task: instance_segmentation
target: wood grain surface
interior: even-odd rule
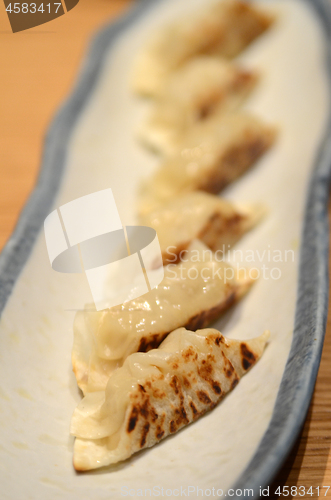
[[[33,188],[40,164],[44,136],[50,121],[59,105],[71,89],[91,35],[111,18],[123,11],[129,6],[131,0],[80,0],[79,4],[65,15],[49,23],[24,32],[12,34],[3,4],[0,3],[0,181],[0,248],[2,248],[14,228],[18,216]],[[331,394],[330,390],[331,378],[331,322],[329,318],[324,349],[314,395],[302,433],[284,466],[270,487],[269,498],[274,497],[273,492],[277,486],[304,486],[307,492],[299,498],[317,498],[318,494],[316,487],[331,486]],[[326,490],[321,488],[318,496],[323,497]],[[310,486],[314,487],[312,496],[307,491]],[[294,488],[293,497],[299,497],[299,489],[296,496]],[[331,487],[326,497],[331,498]],[[291,493],[287,498],[292,498]]]

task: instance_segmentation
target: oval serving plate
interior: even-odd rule
[[[142,149],[134,137],[147,105],[132,95],[129,84],[134,58],[153,29],[181,13],[202,4],[204,0],[146,0],[137,4],[125,18],[103,30],[94,41],[74,92],[56,117],[47,137],[41,173],[36,188],[22,214],[14,233],[0,256],[0,374],[1,488],[5,498],[100,499],[126,497],[131,487],[130,498],[140,498],[139,489],[151,488],[155,496],[161,496],[161,488],[173,492],[190,487],[190,498],[198,498],[197,487],[204,490],[253,489],[255,498],[259,497],[259,488],[269,484],[292,446],[306,415],[316,378],[323,342],[327,310],[328,271],[328,232],[326,211],[331,167],[331,150],[329,116],[330,93],[329,62],[331,16],[327,0],[310,1],[284,0],[261,2],[278,15],[275,26],[242,54],[239,59],[262,72],[261,84],[245,107],[268,122],[277,124],[280,132],[277,144],[254,168],[222,194],[232,200],[265,203],[270,210],[264,221],[236,246],[242,255],[253,256],[245,265],[258,268],[269,267],[269,274],[261,278],[241,303],[214,325],[226,335],[244,339],[259,335],[267,327],[271,332],[271,340],[262,359],[219,406],[195,423],[149,450],[143,451],[124,463],[97,472],[77,475],[72,468],[72,440],[68,431],[71,414],[80,397],[71,369],[72,325],[75,312],[90,300],[84,276],[55,273],[50,267],[42,231],[43,221],[52,209],[83,195],[108,187],[112,189],[124,225],[135,224],[136,193],[139,182],[156,168],[157,159]]]

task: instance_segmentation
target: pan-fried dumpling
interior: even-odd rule
[[[244,341],[226,339],[217,330],[209,329],[192,332],[181,328],[172,332],[157,349],[144,353],[135,353],[129,356],[122,367],[115,371],[109,380],[105,390],[87,395],[78,406],[72,417],[71,432],[76,438],[74,446],[74,466],[76,470],[83,471],[110,465],[126,459],[142,449],[150,447],[198,418],[209,410],[215,407],[224,396],[236,386],[242,376],[255,364],[262,354],[269,336],[268,332],[255,339]]]
[[[90,308],[77,313],[74,324],[74,342],[72,354],[72,362],[78,385],[84,393],[103,390],[112,372],[121,365],[132,352],[147,351],[158,346],[167,335],[175,329],[184,326],[191,329],[204,328],[237,301],[248,291],[256,276],[244,269],[236,270],[220,258],[216,259],[211,250],[196,240],[189,248],[184,260],[180,263],[166,266],[163,281],[155,288],[141,297],[103,311],[98,312]]]
[[[231,58],[235,56],[269,27],[272,21],[271,17],[248,3],[236,0],[226,0],[217,2],[190,15],[183,17],[159,30],[150,41],[144,51],[139,54],[134,68],[133,83],[134,90],[139,93],[152,95],[158,92],[164,81],[171,73],[189,59],[199,54],[215,54],[227,58]]]
[[[215,195],[200,191],[194,191],[175,198],[142,218],[141,224],[154,228],[158,236],[164,265],[177,261],[193,240],[198,239],[214,251],[225,252],[234,244],[248,231],[256,225],[264,214],[265,210],[262,206],[255,205],[244,207],[236,206],[230,202]]]
[[[140,139],[151,148],[166,154],[172,153],[180,143],[184,135],[191,127],[215,113],[232,111],[242,103],[252,89],[257,79],[256,75],[251,71],[245,70],[226,60],[210,56],[201,56],[191,60],[171,75],[153,105],[151,115],[148,120],[140,129]]]
[[[245,113],[236,112],[220,116],[216,115],[196,126],[186,137],[177,153],[167,160],[142,187],[140,195],[139,212],[140,216],[145,215],[167,201],[186,192],[197,190],[201,190],[213,193],[218,193],[228,184],[236,179],[255,163],[270,147],[273,143],[275,138],[275,129],[265,124],[257,118]]]

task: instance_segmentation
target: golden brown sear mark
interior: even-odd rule
[[[199,413],[192,400],[189,404],[190,404],[190,407],[192,411],[193,417],[193,418],[197,417]]]
[[[165,332],[167,333],[159,334],[154,334],[147,338],[148,337],[143,337],[140,339],[140,343],[138,348],[138,352],[147,352],[152,349],[157,348],[167,335],[170,332]]]
[[[170,433],[172,433],[176,432],[177,429],[175,424],[174,420],[171,420],[170,425]]]
[[[199,401],[207,405],[210,405],[212,402],[207,393],[203,391],[198,391],[197,394]]]
[[[150,408],[149,397],[147,394],[147,397],[142,405],[141,404],[140,411],[141,415],[146,419],[148,418],[150,411],[149,413]]]
[[[157,388],[154,388],[152,389],[153,397],[160,399],[162,399],[166,397],[166,393]]]
[[[134,430],[139,417],[139,408],[135,407],[133,407],[129,420],[127,428],[127,432],[129,433],[133,431]]]
[[[245,141],[240,145],[235,145],[224,154],[222,158],[219,159],[219,165],[221,168],[216,167],[210,175],[203,179],[197,188],[201,190],[216,194],[218,193],[236,178],[247,170],[251,164],[257,160],[268,148],[273,141],[264,138],[246,137]]]
[[[140,444],[141,449],[144,445],[145,445],[148,432],[149,432],[150,424],[149,422],[146,422],[143,427],[142,432]]]
[[[165,432],[164,427],[165,416],[166,416],[164,412],[160,418],[159,424],[156,429],[156,438],[160,440],[163,436]]]
[[[222,213],[216,212],[210,216],[205,226],[200,232],[197,237],[197,238],[201,240],[214,251],[220,250],[217,245],[217,241],[221,234],[225,234],[231,232],[234,236],[239,234],[242,222],[246,217],[240,214],[234,214],[230,217],[225,217]]]
[[[170,385],[173,389],[176,395],[177,394],[178,396],[179,392],[179,382],[177,376],[174,375],[171,380]]]
[[[225,359],[226,362],[225,363],[223,370],[225,374],[226,377],[230,379],[235,371],[233,366],[231,362],[229,360]]]
[[[236,299],[236,292],[231,292],[224,302],[222,299],[221,303],[205,311],[203,311],[194,316],[186,323],[185,328],[189,330],[196,331],[196,330],[204,328],[210,323],[214,320],[224,311],[231,307],[235,303]]]
[[[212,388],[215,393],[219,395],[223,392],[222,391],[221,387],[218,382],[214,381],[212,381]]]
[[[166,431],[162,430],[160,426],[158,426],[156,432],[156,439],[161,440],[161,439],[163,436],[165,432]]]
[[[240,346],[240,350],[242,358],[242,365],[245,370],[247,370],[255,363],[256,359],[255,355],[250,351],[245,343],[241,343]]]
[[[186,388],[190,388],[191,386],[190,382],[184,375],[183,378],[183,383]]]
[[[145,421],[155,422],[159,418],[153,406],[150,402],[150,396],[146,391],[144,387],[138,384],[138,388],[140,392],[139,397],[140,401],[135,403],[132,408],[127,427],[127,432],[131,433],[135,428],[140,415]],[[137,400],[136,396],[134,399]],[[148,385],[146,382],[146,386]]]
[[[187,422],[188,424],[189,420],[187,416],[186,411],[183,405],[180,408],[175,410],[176,418],[176,424],[179,425],[182,423],[186,424]]]
[[[220,346],[221,343],[224,343],[224,339],[223,336],[217,336],[215,339],[215,344],[218,346]]]
[[[233,390],[235,388],[239,381],[239,378],[237,377],[232,381],[231,386],[231,390]]]
[[[158,415],[155,410],[154,407],[151,407],[150,412],[152,422],[154,422],[158,419]]]
[[[218,381],[214,380],[212,376],[214,369],[213,363],[216,363],[215,357],[212,355],[208,354],[207,358],[209,359],[205,360],[202,360],[201,364],[202,366],[198,368],[198,372],[199,376],[205,380],[211,387],[215,394],[219,395],[223,392],[222,391],[221,387]],[[208,362],[212,360],[212,363]]]
[[[182,357],[184,360],[184,362],[189,362],[191,357],[192,359],[193,360],[197,360],[198,356],[194,349],[190,346],[182,353]]]

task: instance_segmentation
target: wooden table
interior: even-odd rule
[[[94,31],[108,20],[126,9],[130,5],[130,0],[80,0],[79,4],[67,14],[49,23],[24,32],[12,34],[3,4],[0,2],[0,156],[0,249],[5,243],[13,229],[18,216],[34,185],[40,164],[44,134],[59,104],[69,92],[76,76],[78,68],[90,37]],[[331,486],[331,347],[331,323],[329,319],[323,354],[314,395],[303,431],[288,460],[275,480],[273,487],[281,485],[313,487],[327,485]],[[316,498],[316,489],[313,497],[308,495],[300,498]],[[331,497],[331,488],[327,496]]]

